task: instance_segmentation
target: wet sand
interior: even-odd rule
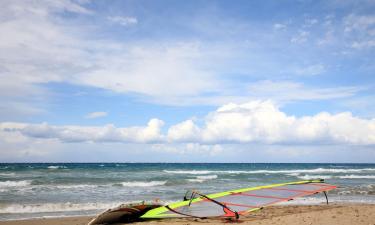
[[[375,225],[375,205],[357,204],[331,204],[329,205],[293,206],[276,206],[264,208],[264,209],[257,212],[253,212],[246,216],[242,216],[238,222],[229,222],[225,220],[215,219],[172,219],[156,220],[132,223],[136,225],[193,225],[214,224],[237,223],[253,225],[309,225]],[[0,225],[86,225],[91,219],[91,217],[63,217],[65,218],[36,219],[13,221],[0,221]]]

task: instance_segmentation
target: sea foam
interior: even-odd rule
[[[13,187],[20,187],[29,186],[31,183],[31,181],[27,180],[24,180],[20,181],[1,181],[0,184],[0,188]]]
[[[282,174],[286,173],[290,174],[297,173],[353,173],[370,172],[374,171],[375,172],[374,168],[352,169],[339,169],[321,168],[317,168],[315,169],[308,169],[286,170],[226,170],[228,171],[214,170],[162,170],[166,173],[177,174],[196,174],[194,175],[203,174],[210,174],[214,173],[227,174]]]
[[[100,210],[115,207],[121,203],[73,203],[68,202],[64,203],[52,203],[30,204],[0,204],[0,213],[8,213],[12,214],[17,213],[17,214],[22,213],[29,213],[52,212],[56,212],[77,211]]]
[[[151,181],[149,182],[121,182],[122,186],[127,187],[145,187],[160,186],[164,185],[168,182],[166,181]]]
[[[64,169],[68,167],[64,166],[49,166],[46,168],[51,169]]]
[[[339,178],[344,179],[375,179],[375,175],[346,175],[342,176],[339,176]]]

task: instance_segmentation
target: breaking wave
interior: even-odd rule
[[[205,176],[197,176],[196,179],[186,179],[190,182],[201,183],[208,180],[217,179],[218,176],[216,175],[209,175]]]
[[[4,181],[0,182],[0,188],[17,187],[22,187],[31,185],[31,181],[27,180],[23,180],[21,181]]]
[[[174,171],[170,170],[162,170],[167,173],[178,174],[190,174],[195,175],[204,174],[208,174],[216,172],[219,172],[217,171],[201,170],[172,170]]]
[[[339,176],[339,178],[346,179],[375,179],[375,175],[347,175],[343,176]]]
[[[13,173],[0,173],[0,176],[14,176],[17,174]]]
[[[55,212],[78,211],[101,210],[114,207],[121,203],[78,203],[80,204],[67,202],[68,203],[55,203],[33,204],[0,204],[0,213],[8,213],[12,214],[17,213],[30,213],[51,212]]]
[[[151,181],[149,182],[122,182],[121,185],[125,187],[145,187],[160,186],[164,185],[168,182],[166,181]]]
[[[197,176],[197,179],[209,180],[213,179],[217,179],[219,177],[216,175],[209,175],[205,176]]]
[[[204,170],[163,170],[163,172],[175,174],[194,174],[192,175],[207,174],[217,173],[228,174],[279,174],[290,173],[288,174],[299,173],[355,173],[368,172],[375,171],[375,169],[374,168],[352,169],[337,169],[321,168],[318,168],[314,169],[310,169],[288,170],[230,170],[226,171]]]
[[[46,168],[51,169],[64,169],[68,167],[64,166],[49,166]]]
[[[300,179],[308,180],[317,179],[331,179],[332,177],[333,176],[325,175],[305,175],[303,176],[296,176]]]
[[[66,189],[81,189],[92,188],[99,187],[100,185],[84,184],[79,184],[75,185],[62,185],[50,186],[51,188]]]

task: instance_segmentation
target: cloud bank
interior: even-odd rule
[[[375,119],[365,119],[354,116],[348,112],[333,114],[322,112],[312,116],[295,117],[282,112],[272,101],[252,101],[244,104],[227,104],[220,107],[206,116],[202,125],[197,124],[194,120],[187,120],[169,127],[166,132],[162,133],[164,122],[158,119],[151,119],[146,126],[128,127],[119,128],[112,125],[98,126],[94,127],[86,126],[54,126],[46,123],[38,124],[12,123],[0,123],[0,129],[2,133],[16,133],[26,137],[42,139],[56,139],[62,142],[113,142],[136,143],[195,143],[206,144],[229,143],[251,143],[274,144],[336,144],[369,145],[375,144]]]

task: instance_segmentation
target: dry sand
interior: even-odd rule
[[[246,216],[242,216],[238,222],[229,222],[224,220],[208,219],[169,219],[131,223],[135,225],[197,225],[216,224],[235,223],[257,225],[340,225],[375,225],[375,205],[356,204],[350,205],[341,205],[333,204],[331,205],[295,206],[280,206],[268,207],[260,211],[252,213]],[[89,217],[70,217],[68,218],[42,219],[38,219],[14,221],[0,221],[0,225],[86,225],[91,218]]]

